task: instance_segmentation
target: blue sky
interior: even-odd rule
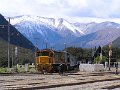
[[[84,22],[95,21],[97,22],[107,20],[111,21],[120,22],[119,20],[120,16],[120,0],[0,0],[0,13],[6,16],[10,16],[25,15],[34,15],[46,17],[54,17],[58,18],[61,17],[67,19],[71,21],[79,21]]]

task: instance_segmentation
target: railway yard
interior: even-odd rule
[[[104,89],[108,90],[112,89],[119,90],[120,88],[120,73],[116,75],[114,69],[110,70],[112,71],[95,72],[79,72],[81,71],[75,72],[66,72],[65,75],[60,75],[57,73],[49,73],[45,74],[35,73],[20,73],[4,74],[0,74],[0,90],[8,89],[13,90],[19,89],[20,90],[28,90],[32,89],[33,90],[37,89],[48,90],[88,90],[92,89],[93,90]]]

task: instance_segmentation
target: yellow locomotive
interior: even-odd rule
[[[43,72],[44,70],[48,72],[52,72],[60,70],[59,69],[60,64],[62,64],[66,65],[66,68],[67,70],[71,68],[70,67],[76,66],[77,64],[76,60],[72,57],[74,56],[71,56],[68,52],[64,51],[55,51],[48,49],[43,49],[45,50],[41,50],[36,53],[36,66],[37,70]]]

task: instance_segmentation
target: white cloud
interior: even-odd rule
[[[66,18],[70,20],[72,19],[84,17],[101,18],[120,18],[120,14],[119,9],[120,11],[120,4],[119,6],[120,0],[88,0],[0,0],[0,13],[5,14],[3,15],[8,15],[12,16],[28,14],[40,16],[51,17],[61,17]]]
[[[91,17],[93,18],[89,17],[74,17],[73,19],[72,17],[70,21],[74,22],[75,24],[75,22],[86,23],[94,22],[99,23],[107,21],[119,23],[120,25],[120,18],[99,18]],[[69,19],[68,17],[67,19]]]
[[[82,7],[80,8],[85,7],[87,6],[87,1],[85,0],[65,0],[67,1],[69,6],[72,7],[76,7],[77,9],[77,7],[79,8]]]

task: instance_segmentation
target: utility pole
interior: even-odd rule
[[[10,68],[10,18],[8,18],[8,68]]]
[[[16,72],[18,72],[17,61],[18,63],[18,47],[16,45],[15,50],[15,59],[16,57],[15,63],[16,67],[15,68]]]
[[[35,42],[35,58],[34,56],[35,60],[35,69],[36,67],[36,55],[37,49],[38,45],[37,47],[37,42],[39,38],[34,38]]]
[[[13,58],[14,58],[13,53],[14,49],[13,51],[13,45],[12,47],[12,69],[13,67],[14,62],[13,61],[14,61]]]
[[[66,43],[64,43],[65,47],[65,51],[66,49]]]
[[[111,32],[109,30],[109,34],[110,38],[109,37],[110,40],[109,49],[109,72],[110,70],[111,64],[110,63],[111,63],[112,51],[112,41],[111,36]]]
[[[110,43],[109,46],[109,72],[110,70],[110,66],[112,54],[112,43]]]
[[[48,42],[46,40],[46,49],[48,49]]]
[[[8,50],[7,48],[8,56],[7,54],[8,58],[8,68],[10,68],[10,17],[8,17],[8,23],[9,24],[5,25],[0,25],[0,28],[2,26],[3,29],[5,26],[9,27],[8,28],[7,34],[8,36]]]

